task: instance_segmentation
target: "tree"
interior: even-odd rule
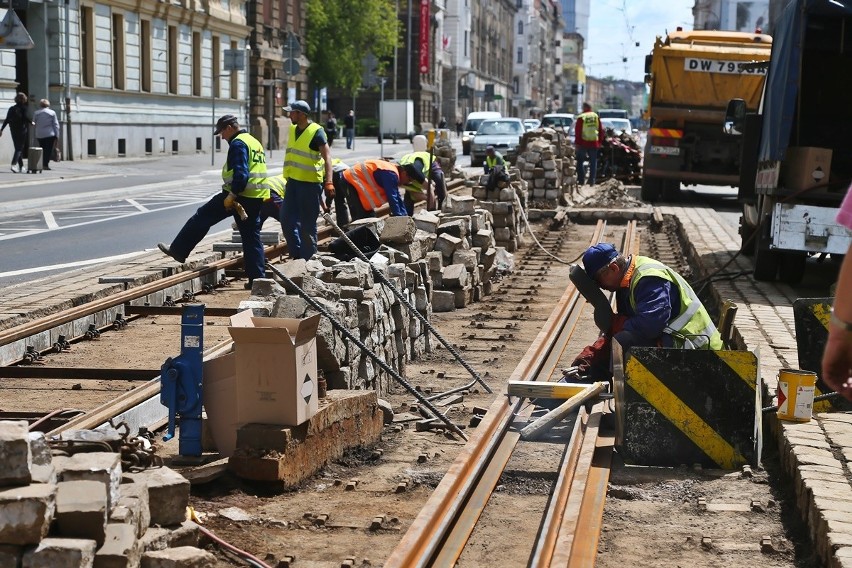
[[[362,83],[364,55],[370,52],[380,61],[393,55],[394,49],[399,43],[399,23],[392,0],[309,0],[306,9],[306,55],[310,62],[308,75],[315,84],[344,89],[354,92]]]

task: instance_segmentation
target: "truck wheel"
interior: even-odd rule
[[[470,146],[467,146],[463,145],[463,155],[470,155]]]
[[[780,263],[780,255],[775,251],[770,249],[768,245],[768,239],[762,235],[758,235],[755,240],[754,257],[753,262],[754,266],[753,275],[756,281],[775,281],[777,276]]]
[[[655,202],[660,200],[663,188],[663,180],[656,178],[650,178],[646,176],[643,176],[641,188],[641,200],[648,202]]]
[[[807,253],[799,252],[785,252],[777,254],[780,258],[780,274],[781,280],[790,285],[796,285],[800,283],[806,268],[807,257]]]
[[[681,194],[681,185],[679,180],[664,180],[662,184],[662,196],[665,201],[679,201]]]

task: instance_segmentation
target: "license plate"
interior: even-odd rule
[[[680,155],[680,148],[675,146],[651,146],[650,153],[654,154],[669,155]]]

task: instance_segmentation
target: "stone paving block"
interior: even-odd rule
[[[0,567],[5,568],[19,568],[20,566],[23,550],[23,548],[19,546],[5,545],[0,545]]]
[[[63,463],[59,477],[60,481],[100,481],[107,489],[107,505],[109,509],[119,499],[119,487],[122,475],[121,468],[120,454],[107,452],[93,452],[91,453],[79,453],[70,457],[68,461]]]
[[[150,528],[140,540],[140,544],[144,552],[184,546],[198,546],[201,532],[200,531],[198,525],[191,521],[184,521],[180,526],[167,528],[155,527]]]
[[[462,239],[453,236],[445,233],[440,235],[439,235],[434,244],[434,250],[439,252],[446,258],[451,258],[456,249],[462,248]]]
[[[425,210],[421,210],[415,214],[413,218],[416,228],[423,231],[431,233],[435,233],[440,222],[440,218],[436,215]]]
[[[463,264],[453,264],[444,268],[442,272],[442,283],[444,288],[451,289],[461,289],[468,285],[469,279],[469,274],[466,268]]]
[[[142,552],[141,543],[137,540],[135,527],[123,524],[111,524],[107,526],[104,544],[96,552],[94,562],[94,568],[139,568]]]
[[[31,483],[56,484],[58,479],[56,468],[49,464],[47,465],[35,465],[31,466]]]
[[[28,432],[28,423],[24,421],[0,421],[0,487],[12,485],[27,485],[31,480],[30,467],[32,463],[32,455],[30,447]]]
[[[118,502],[118,506],[127,509],[131,521],[135,521],[135,525],[137,528],[137,536],[141,537],[145,532],[151,523],[151,516],[149,504],[149,497],[147,485],[142,481],[138,480],[135,482],[122,483],[120,486],[120,497]]]
[[[453,264],[461,264],[470,272],[475,271],[479,263],[479,259],[482,249],[476,248],[468,250],[458,250],[453,253]]]
[[[52,461],[51,452],[46,440],[43,432],[28,432],[28,436],[33,465],[50,465]]]
[[[472,303],[473,299],[473,286],[468,285],[461,288],[455,289],[453,290],[455,305],[457,309],[463,308]]]
[[[148,552],[143,553],[141,564],[142,568],[215,568],[216,564],[216,558],[212,553],[193,547],[180,547]]]
[[[185,520],[186,508],[188,504],[190,484],[182,475],[167,467],[160,467],[137,472],[129,472],[124,475],[135,482],[143,482],[147,487],[151,524],[163,526],[177,525]]]
[[[22,561],[22,568],[93,568],[96,544],[93,540],[54,538],[45,538],[35,548],[25,552]]]
[[[58,536],[66,538],[74,538],[90,540],[95,540],[100,546],[104,542],[107,520],[107,489],[101,481],[64,481],[57,484],[56,509],[56,518],[58,529]]]
[[[417,227],[414,220],[410,217],[406,216],[390,217],[385,218],[384,227],[380,235],[380,242],[391,244],[407,244],[412,243]]]
[[[433,312],[437,313],[454,311],[456,308],[455,299],[455,295],[452,291],[434,290],[432,296],[432,308]]]
[[[28,486],[9,488],[0,491],[0,544],[19,545],[35,544],[48,534],[50,526],[55,514],[57,485],[43,484],[33,484]]]

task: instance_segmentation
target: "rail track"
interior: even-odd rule
[[[532,410],[523,401],[500,397],[494,401],[471,439],[456,459],[385,564],[390,567],[453,566],[458,562],[520,439],[517,425],[529,419]],[[581,410],[576,421],[559,470],[557,485],[549,502],[530,554],[530,566],[568,565],[573,566],[589,565],[595,554],[599,535],[613,440],[611,436],[599,436],[603,404],[598,402],[591,411]],[[585,302],[573,285],[569,285],[536,338],[511,375],[510,380],[547,381],[554,375],[565,348],[579,323]],[[630,222],[623,235],[622,250],[638,253],[639,245],[635,222]],[[599,221],[591,242],[598,242],[604,233],[605,223]]]

